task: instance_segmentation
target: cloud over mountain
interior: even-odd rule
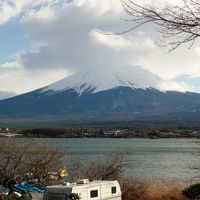
[[[159,86],[165,90],[176,90],[183,91],[192,89],[183,81],[176,82],[174,78],[183,74],[190,74],[195,73],[194,68],[198,71],[200,67],[196,65],[198,58],[198,54],[189,53],[187,52],[183,53],[182,50],[176,54],[166,54],[159,49],[155,44],[154,40],[157,36],[151,28],[147,30],[146,28],[123,35],[106,35],[98,32],[98,30],[113,32],[119,32],[129,28],[133,25],[120,20],[120,17],[126,17],[119,0],[76,0],[72,1],[64,0],[40,0],[36,1],[30,0],[20,0],[3,6],[2,10],[8,10],[12,8],[14,11],[11,15],[4,11],[4,16],[2,16],[0,23],[5,23],[16,16],[19,17],[20,24],[24,27],[29,43],[28,48],[17,54],[15,60],[6,64],[0,65],[2,72],[0,76],[0,81],[4,82],[0,89],[6,88],[10,90],[12,88],[18,92],[23,92],[45,86],[68,75],[73,72],[90,68],[93,70],[100,68],[106,70],[111,69],[113,72],[125,66],[140,66],[158,76],[168,80]]]

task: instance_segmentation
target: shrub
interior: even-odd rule
[[[132,178],[124,178],[120,183],[121,188],[122,192],[122,200],[141,200],[145,199],[146,195],[149,185],[148,183],[142,180],[136,180]]]
[[[83,175],[83,177],[87,177],[90,181],[97,180],[120,180],[122,176],[125,169],[125,168],[129,167],[129,164],[126,158],[126,156],[118,152],[114,152],[107,155],[101,159],[95,160],[88,160],[90,161],[86,162],[85,167],[82,173]]]
[[[23,144],[19,143],[16,139],[12,139],[8,140],[1,140],[0,143],[0,182],[3,184],[7,183],[11,183],[32,180],[37,179],[39,183],[46,185],[53,184],[53,181],[59,178],[59,173],[55,173],[63,166],[62,159],[66,154],[65,152],[60,149],[43,142],[41,143],[37,143],[32,141],[28,144],[24,143]],[[54,175],[55,179],[52,179],[52,174]]]
[[[183,195],[190,199],[195,199],[199,200],[200,198],[200,183],[195,183],[197,184],[194,184],[183,190],[182,193]]]
[[[125,178],[120,181],[120,184],[122,192],[122,200],[188,200],[188,198],[184,197],[181,193],[183,187],[182,183],[176,182],[176,183],[163,180],[157,180],[143,179]]]

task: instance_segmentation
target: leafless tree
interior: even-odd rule
[[[41,183],[45,185],[50,184],[52,184],[59,179],[59,172],[62,167],[63,169],[63,164],[62,159],[66,154],[66,152],[62,150],[57,147],[55,147],[46,143],[39,144],[35,143],[35,145],[31,145],[27,150],[26,154],[28,155],[24,157],[24,166],[26,170],[30,175],[31,179],[36,179]]]
[[[0,141],[0,182],[11,181],[15,182],[36,179],[41,183],[45,185],[48,184],[52,184],[52,181],[56,181],[59,177],[59,170],[63,166],[62,159],[66,152],[62,150],[43,142],[39,144],[32,141],[31,143],[25,143],[23,144],[14,139],[6,139]]]
[[[84,175],[83,164],[80,160],[81,159],[77,159],[75,156],[71,155],[69,158],[69,165],[67,166],[68,174],[67,180],[71,182],[74,182],[78,180],[84,178],[88,178]]]
[[[109,154],[101,159],[94,159],[87,162],[82,163],[67,152],[63,150],[43,142],[39,143],[33,141],[30,143],[21,143],[14,139],[7,139],[3,140],[0,140],[0,182],[2,183],[6,181],[12,182],[16,182],[25,181],[36,179],[44,185],[49,185],[60,182],[60,175],[59,171],[63,168],[64,155],[67,159],[68,163],[66,163],[69,176],[67,179],[71,181],[75,181],[81,178],[88,178],[92,181],[93,180],[113,180],[120,179],[125,168],[129,166],[129,164],[126,158],[123,154],[117,152]]]
[[[122,5],[124,9],[129,15],[128,19],[122,19],[126,21],[133,23],[133,27],[128,30],[122,32],[118,34],[126,33],[138,28],[139,27],[151,23],[155,25],[157,30],[162,34],[163,38],[159,44],[163,46],[170,46],[170,51],[174,50],[182,44],[189,43],[189,48],[191,47],[196,39],[200,37],[200,0],[180,0],[180,5],[173,5],[169,3],[166,3],[159,7],[149,3],[141,5],[137,3],[133,0],[121,0]]]
[[[124,173],[125,168],[129,167],[130,165],[127,159],[126,160],[126,156],[118,152],[114,152],[109,154],[105,157],[101,159],[97,160],[92,160],[88,161],[85,165],[86,166],[82,174],[84,175],[82,176],[89,178],[90,181],[95,180],[118,180],[121,178],[123,171]]]

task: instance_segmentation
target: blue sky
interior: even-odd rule
[[[75,71],[90,67],[94,69],[104,66],[112,68],[124,66],[139,66],[150,71],[164,80],[160,88],[163,90],[172,90],[200,92],[200,44],[197,40],[195,44],[189,51],[187,46],[183,46],[171,53],[166,53],[167,49],[158,47],[155,43],[159,41],[160,36],[151,25],[139,29],[123,35],[119,35],[107,36],[100,33],[96,30],[115,32],[125,30],[133,25],[120,21],[121,16],[128,16],[124,13],[119,0],[76,0],[72,1],[64,0],[2,0],[0,10],[0,91],[10,91],[18,94],[27,92],[47,85],[65,77]]]
[[[27,48],[28,44],[27,46],[28,41],[26,36],[26,32],[16,19],[9,22],[0,26],[0,45],[1,43],[0,50],[1,54],[0,55],[0,63],[3,63],[8,62],[14,59],[16,54],[17,54]]]

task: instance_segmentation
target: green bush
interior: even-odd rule
[[[200,200],[200,183],[196,183],[198,184],[194,184],[183,190],[182,193],[184,196],[190,199],[193,199]]]

